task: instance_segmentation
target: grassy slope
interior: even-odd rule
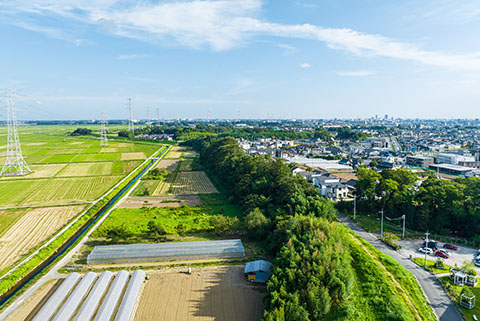
[[[355,311],[350,311],[353,315],[355,320],[432,320],[436,319],[413,275],[390,257],[380,252],[349,230],[350,235],[349,244],[352,255],[352,265],[355,271],[355,289],[348,301],[349,305],[355,307]],[[342,312],[342,306],[341,308],[332,312],[327,319],[332,320],[343,319]],[[402,315],[393,312],[392,305],[396,307],[395,311],[402,311]],[[339,225],[339,228],[346,228]]]

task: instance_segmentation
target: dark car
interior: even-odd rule
[[[458,250],[458,247],[453,245],[454,244],[450,244],[446,243],[448,244],[444,244],[444,248],[445,248],[456,251]]]
[[[432,249],[434,251],[438,249],[438,248],[437,244],[438,245],[436,241],[428,241],[428,245],[424,240],[423,245],[423,247],[427,247]]]
[[[435,255],[443,258],[447,258],[447,259],[449,258],[449,254],[444,251],[440,250],[437,250],[435,253]]]

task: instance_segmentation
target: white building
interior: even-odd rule
[[[445,164],[458,165],[459,162],[475,162],[475,158],[473,157],[454,154],[441,153],[434,156],[435,162],[437,164]]]

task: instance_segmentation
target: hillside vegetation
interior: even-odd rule
[[[273,273],[267,285],[269,293],[265,299],[264,321],[277,320],[297,321],[308,320],[436,320],[413,276],[392,259],[380,253],[335,221],[336,213],[333,203],[319,195],[318,191],[300,177],[291,175],[289,168],[282,160],[275,160],[267,156],[249,156],[239,148],[235,139],[206,137],[190,140],[190,144],[200,151],[200,161],[217,180],[230,194],[230,201],[241,205],[244,211],[245,223],[251,237],[263,241],[266,247],[275,255]]]

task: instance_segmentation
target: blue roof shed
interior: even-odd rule
[[[244,272],[247,276],[249,281],[254,282],[256,282],[265,283],[268,279],[272,273],[271,272],[271,268],[272,264],[270,262],[263,260],[259,260],[255,261],[247,262],[245,266]]]

